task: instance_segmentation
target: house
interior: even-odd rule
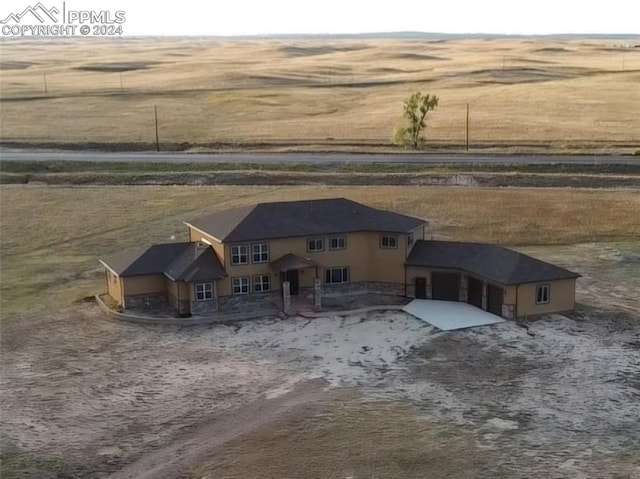
[[[266,203],[222,211],[184,223],[188,230],[188,242],[155,245],[138,251],[120,253],[100,260],[106,271],[108,293],[122,309],[144,309],[168,307],[177,315],[204,314],[275,302],[287,313],[290,309],[292,296],[312,300],[315,308],[320,310],[323,296],[372,291],[418,298],[463,301],[507,318],[570,310],[574,308],[576,274],[569,271],[505,248],[486,244],[425,240],[426,220],[370,207],[344,198],[329,199]]]

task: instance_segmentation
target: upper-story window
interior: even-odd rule
[[[340,237],[330,237],[329,240],[329,246],[330,250],[335,250],[346,249],[346,237],[342,236],[338,236]]]
[[[382,235],[380,244],[381,248],[386,248],[393,249],[397,248],[397,243],[398,239],[396,235]]]
[[[324,243],[323,238],[313,238],[307,240],[307,250],[308,252],[312,252],[323,251],[324,249]]]
[[[269,248],[267,243],[262,243],[258,244],[252,244],[252,263],[265,263],[269,261]]]
[[[248,247],[245,245],[236,245],[231,247],[231,265],[243,265],[248,263]]]

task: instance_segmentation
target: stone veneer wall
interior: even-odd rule
[[[322,295],[328,297],[345,295],[368,294],[379,294],[405,296],[405,285],[396,283],[374,282],[360,282],[356,283],[330,284],[322,284]],[[312,294],[312,289],[309,294]]]
[[[282,299],[280,295],[280,291],[274,291],[276,292],[241,295],[219,297],[218,299],[219,307],[217,311],[229,313],[240,312],[244,311],[248,308],[253,308],[257,309],[262,308],[270,308],[275,307],[281,310],[282,306]]]
[[[219,310],[218,304],[218,300],[216,297],[215,299],[206,301],[195,301],[191,303],[191,313],[196,315],[205,314],[210,314],[215,312]]]
[[[141,311],[157,310],[169,307],[168,299],[166,294],[162,293],[160,294],[141,295],[129,296],[125,296],[125,306],[126,310],[133,309]]]

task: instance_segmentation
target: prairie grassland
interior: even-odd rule
[[[0,126],[1,141],[31,143],[77,143],[149,144],[154,142],[154,105],[158,106],[160,142],[208,145],[214,142],[277,147],[365,149],[388,147],[394,128],[402,123],[402,101],[416,90],[438,94],[441,103],[430,119],[428,136],[434,146],[464,145],[466,104],[470,103],[470,140],[474,147],[551,148],[555,150],[634,151],[640,142],[640,49],[620,46],[613,40],[456,40],[434,42],[410,40],[295,40],[235,41],[157,38],[104,40],[10,41],[0,42],[0,96],[3,120]]]
[[[102,290],[102,272],[96,257],[125,249],[160,242],[169,242],[172,235],[184,241],[186,229],[181,222],[217,210],[259,202],[342,196],[379,207],[422,217],[430,221],[428,232],[436,238],[493,242],[512,245],[565,244],[594,241],[616,241],[640,238],[640,222],[636,214],[640,209],[640,193],[633,190],[609,190],[526,188],[510,189],[438,187],[329,187],[323,186],[265,187],[46,187],[3,185],[0,210],[2,273],[2,316],[7,317],[26,309],[51,307],[55,301],[70,302]]]

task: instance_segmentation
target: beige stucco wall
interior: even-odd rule
[[[164,277],[166,292],[174,298],[183,301],[193,301],[194,295],[193,288],[194,290],[193,284],[189,283],[179,282],[177,283],[168,279],[169,278]]]
[[[519,285],[517,288],[517,316],[544,314],[547,313],[567,311],[574,309],[575,305],[575,278],[554,281]],[[549,303],[545,304],[536,304],[536,287],[542,284],[549,284]]]
[[[279,273],[271,269],[268,263],[251,264],[251,245],[258,243],[269,243],[269,263],[286,254],[291,253],[308,258],[327,268],[338,267],[349,267],[349,282],[374,281],[400,283],[404,283],[404,262],[408,253],[407,235],[398,234],[398,247],[394,249],[385,249],[380,247],[380,233],[374,232],[357,233],[315,236],[313,238],[324,238],[324,251],[314,252],[307,252],[307,241],[310,237],[290,238],[242,243],[230,243],[224,245],[224,266],[229,276],[217,282],[217,292],[219,296],[227,296],[232,294],[232,278],[246,276],[250,277],[251,289],[254,275],[270,275],[272,291],[280,288]],[[231,265],[230,251],[232,246],[237,244],[247,245],[249,253],[249,265]],[[299,277],[299,287],[311,287],[315,276],[315,270],[311,268],[302,270]],[[335,236],[346,236],[346,248],[341,250],[329,250],[329,239]],[[318,275],[324,283],[324,269],[319,267]]]
[[[126,296],[131,296],[145,294],[150,294],[165,293],[166,291],[165,275],[157,274],[155,275],[147,275],[128,277],[122,278],[123,286]]]
[[[194,228],[190,227],[188,228],[189,240],[191,242],[200,241],[204,239],[206,242],[210,243],[216,254],[222,264],[225,256],[225,245],[217,239],[210,235],[208,235]]]
[[[407,284],[413,284],[416,277],[430,278],[430,269],[426,267],[410,266],[406,266],[406,278]]]
[[[122,278],[117,275],[106,268],[107,292],[116,302],[119,306],[124,306],[124,298],[122,284]]]

